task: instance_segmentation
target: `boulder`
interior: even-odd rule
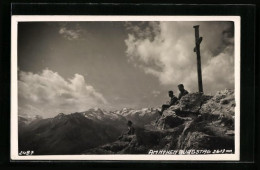
[[[202,93],[191,93],[182,97],[180,101],[179,102],[180,111],[183,112],[185,112],[197,114],[201,108],[202,104],[204,103],[211,98],[211,96],[205,95]]]
[[[163,135],[163,133],[157,130],[138,129],[137,128],[136,135],[137,141],[139,145],[151,146],[156,145],[158,144]]]
[[[185,119],[182,118],[176,115],[169,115],[164,117],[163,117],[158,120],[157,125],[158,129],[165,130],[163,129],[168,129],[176,127],[184,123]]]
[[[200,110],[200,113],[203,114],[208,113],[217,115],[222,116],[226,116],[230,117],[234,116],[235,112],[234,111],[235,107],[235,103],[234,90],[226,90],[228,89],[221,91],[217,92],[215,96],[214,96],[204,104],[202,106]]]

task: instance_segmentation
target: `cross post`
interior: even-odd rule
[[[199,25],[196,25],[192,27],[195,29],[195,45],[196,45],[194,49],[194,53],[195,51],[197,55],[197,68],[198,80],[198,84],[199,92],[203,93],[202,75],[201,70],[201,63],[200,48],[200,44],[202,40],[202,37],[199,37]]]

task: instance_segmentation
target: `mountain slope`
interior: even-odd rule
[[[33,150],[36,155],[39,154],[79,154],[83,150],[101,145],[110,142],[114,141],[120,134],[125,125],[124,121],[120,122],[114,121],[110,122],[110,124],[106,123],[101,123],[85,118],[82,113],[76,113],[68,115],[60,114],[53,118],[38,120],[32,122],[27,126],[23,128],[19,127],[19,151]]]
[[[19,117],[19,151],[33,150],[35,154],[78,154],[87,149],[115,141],[121,134],[127,130],[126,124],[128,120],[132,121],[138,126],[142,127],[154,120],[158,115],[155,109],[146,109],[138,110],[130,109],[128,110],[124,109],[112,112],[112,111],[107,112],[107,111],[97,108],[93,108],[84,112],[68,114],[68,115],[61,113],[54,118],[42,119],[28,119],[25,117]]]

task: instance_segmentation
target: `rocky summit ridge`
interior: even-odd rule
[[[85,150],[82,154],[147,154],[151,150],[186,150],[190,149],[195,150],[208,150],[212,151],[217,150],[226,150],[230,153],[234,153],[234,128],[235,108],[236,106],[235,101],[234,90],[227,90],[217,92],[214,96],[207,95],[200,93],[191,93],[184,96],[177,104],[170,107],[169,109],[165,110],[162,116],[156,118],[148,124],[143,127],[136,127],[136,131],[135,135],[125,135],[114,142],[99,146],[98,147]]]

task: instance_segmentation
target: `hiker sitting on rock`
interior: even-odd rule
[[[127,122],[128,130],[127,134],[130,135],[134,135],[135,133],[135,128],[131,125],[133,124],[132,121],[128,120],[130,121]]]
[[[188,91],[184,89],[184,85],[183,84],[179,84],[178,87],[178,88],[180,92],[178,98],[179,100],[184,96],[189,93]]]
[[[128,131],[122,134],[118,139],[122,139],[124,137],[122,136],[129,135],[134,135],[135,133],[135,128],[133,126],[132,120],[131,122],[130,119],[127,123],[128,129]]]
[[[171,106],[175,104],[178,100],[178,99],[173,93],[173,91],[168,91],[168,94],[171,99],[169,103],[167,104],[162,105],[162,108],[160,112],[159,113],[161,116],[163,113],[163,111],[167,109]]]

